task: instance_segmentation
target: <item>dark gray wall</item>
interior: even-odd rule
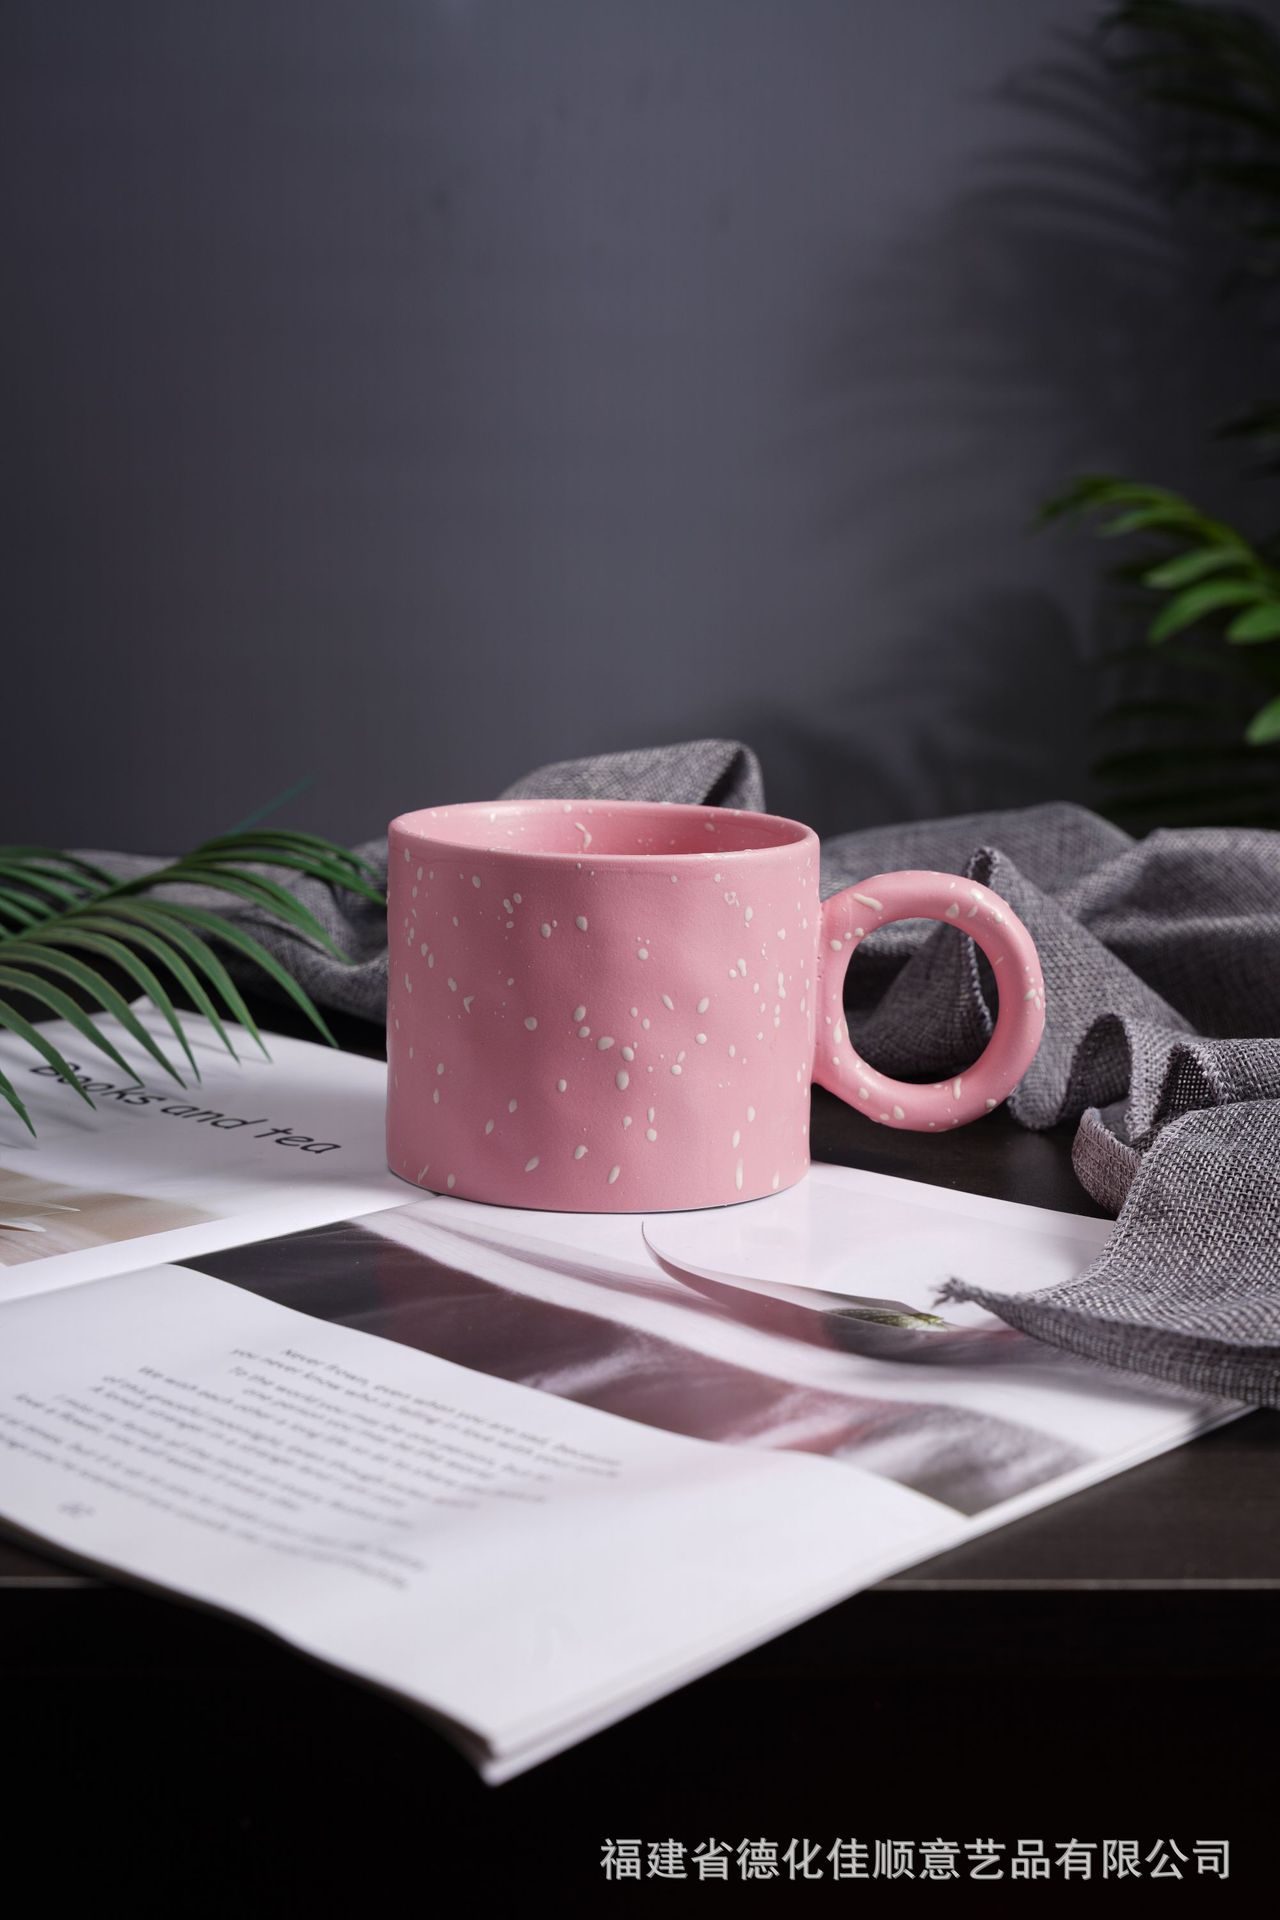
[[[296,780],[315,783],[280,819],[356,838],[408,805],[490,794],[535,761],[711,731],[748,737],[764,754],[772,802],[828,826],[1083,792],[1097,548],[1026,532],[1036,502],[1071,469],[1114,462],[1227,500],[1227,471],[1206,459],[1203,429],[1260,385],[1245,319],[1220,309],[1194,222],[1165,213],[1144,190],[1141,142],[1073,41],[1096,13],[1080,0],[619,0],[7,0],[0,17],[5,498],[4,837],[170,848],[231,824]]]

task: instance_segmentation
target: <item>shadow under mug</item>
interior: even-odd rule
[[[980,1118],[1009,1095],[1035,1055],[1044,1026],[1043,982],[1032,939],[1010,907],[988,889],[961,876],[922,871],[882,874],[819,900],[819,841],[810,827],[778,816],[700,806],[639,802],[543,800],[461,804],[403,814],[389,826],[388,1159],[392,1172],[425,1189],[518,1208],[611,1212],[678,1210],[747,1201],[793,1185],[807,1171],[810,1086],[814,1079],[879,1124],[939,1132]],[[1000,1002],[992,1038],[972,1068],[928,1086],[891,1080],[857,1057],[844,1025],[843,975],[860,940],[880,926],[920,916],[952,924],[978,942],[994,968]]]

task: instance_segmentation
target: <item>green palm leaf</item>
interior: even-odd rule
[[[37,845],[0,846],[0,1026],[33,1051],[92,1106],[78,1073],[38,1024],[48,1014],[59,1018],[133,1080],[139,1077],[98,1022],[105,1011],[180,1086],[184,1078],[119,988],[120,981],[160,1012],[194,1077],[200,1072],[183,1025],[183,1007],[190,1004],[204,1017],[233,1058],[238,1058],[231,1031],[239,1026],[266,1056],[262,1035],[222,954],[259,971],[296,1005],[330,1045],[334,1037],[302,986],[244,923],[282,927],[299,940],[346,960],[317,916],[283,881],[262,869],[304,877],[382,904],[375,871],[358,856],[314,835],[258,828],[218,837],[144,876],[121,879],[79,856]],[[0,1099],[33,1134],[36,1128],[13,1080],[0,1071]],[[227,897],[241,909],[236,918],[189,894],[192,887]]]
[[[1119,580],[1136,574],[1146,589],[1148,637],[1159,653],[1120,675],[1143,698],[1162,686],[1190,699],[1187,714],[1141,717],[1127,700],[1104,716],[1109,730],[1134,719],[1165,763],[1164,775],[1129,762],[1125,791],[1110,794],[1108,810],[1127,824],[1184,821],[1218,824],[1280,818],[1280,538],[1258,511],[1263,528],[1250,538],[1208,515],[1175,491],[1119,475],[1084,475],[1044,508],[1041,519],[1088,516],[1106,537],[1140,536],[1145,558],[1136,568],[1116,569]],[[1257,9],[1202,0],[1113,0],[1096,22],[1094,48],[1142,113],[1142,128],[1160,140],[1162,164],[1155,174],[1178,198],[1196,192],[1201,211],[1235,232],[1235,268],[1224,289],[1237,292],[1251,281],[1268,304],[1280,272],[1280,30]],[[1263,397],[1217,429],[1220,436],[1253,443],[1258,477],[1280,473],[1280,402]],[[1210,789],[1194,777],[1208,722],[1213,750],[1231,777]],[[1199,663],[1187,674],[1189,648],[1177,636],[1194,633]],[[1214,693],[1215,680],[1232,710],[1228,716]],[[1116,775],[1115,759],[1100,764],[1102,774]],[[1274,329],[1274,308],[1266,305],[1265,324]]]
[[[1255,690],[1266,688],[1273,654],[1257,659],[1258,650],[1280,641],[1280,568],[1234,529],[1206,515],[1170,490],[1104,475],[1084,475],[1043,509],[1042,520],[1095,517],[1103,533],[1118,535],[1144,533],[1164,541],[1166,550],[1155,564],[1144,564],[1139,576],[1146,591],[1161,602],[1147,628],[1148,641],[1160,645],[1192,629],[1216,629],[1215,641],[1227,643],[1224,652],[1202,651],[1202,663],[1212,674],[1229,678],[1236,672],[1230,649],[1245,645],[1255,657]],[[1246,783],[1254,771],[1267,773],[1265,766],[1248,767],[1260,747],[1271,747],[1277,739],[1277,702],[1270,698],[1249,719],[1247,710],[1240,716],[1234,749],[1229,741],[1213,749],[1222,758],[1235,756]],[[1178,749],[1185,767],[1196,758],[1193,726]],[[1094,772],[1105,779],[1118,771],[1114,755],[1096,762]],[[1233,804],[1226,794],[1218,794],[1214,804]]]
[[[27,1109],[12,1084],[4,1074],[0,1072],[0,1097],[14,1110],[34,1137],[35,1129]]]

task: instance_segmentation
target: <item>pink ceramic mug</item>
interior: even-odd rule
[[[943,1130],[979,1118],[1007,1097],[1033,1058],[1044,1026],[1043,983],[1032,939],[1009,907],[986,888],[957,876],[920,871],[881,875],[819,901],[819,840],[809,827],[777,816],[707,807],[602,801],[518,801],[448,806],[401,815],[389,827],[388,1159],[393,1171],[416,1185],[488,1203],[571,1211],[629,1212],[695,1208],[755,1199],[796,1183],[807,1170],[810,1082],[815,1079],[877,1122],[906,1129]],[[863,935],[892,921],[920,917],[952,922],[976,940],[996,970],[1000,1005],[992,1038],[973,1068],[936,1086],[895,1082],[859,1059],[843,1026],[842,979]]]

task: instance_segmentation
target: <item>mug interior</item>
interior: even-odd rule
[[[589,857],[592,863],[731,856],[801,844],[812,837],[812,829],[781,816],[695,805],[640,802],[534,800],[463,804],[408,813],[392,823],[395,829],[443,847],[511,853],[537,858]]]

